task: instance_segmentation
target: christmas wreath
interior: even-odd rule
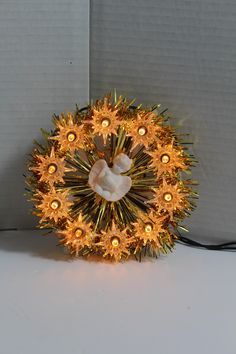
[[[27,182],[30,199],[33,203],[33,213],[40,218],[39,227],[53,230],[59,238],[61,244],[65,245],[71,254],[78,256],[96,255],[119,261],[132,256],[140,260],[146,255],[155,257],[172,249],[178,236],[178,228],[184,228],[180,223],[195,208],[194,199],[198,196],[192,186],[197,183],[187,177],[195,163],[194,156],[189,153],[187,146],[168,123],[166,112],[161,112],[159,106],[144,109],[142,105],[133,106],[134,102],[121,97],[109,95],[82,109],[77,108],[75,112],[62,113],[53,117],[54,128],[50,133],[43,131],[45,139],[43,143],[36,142],[29,162]]]

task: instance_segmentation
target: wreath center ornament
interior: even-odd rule
[[[113,160],[113,164],[112,168],[109,168],[106,161],[104,159],[100,159],[94,163],[91,169],[89,174],[89,178],[88,182],[92,189],[94,191],[106,200],[109,201],[117,201],[123,198],[131,188],[132,182],[131,177],[120,175],[126,172],[131,168],[132,160],[125,154],[120,152]]]
[[[45,140],[42,144],[37,141],[28,165],[29,173],[26,180],[30,199],[34,206],[33,213],[40,218],[39,227],[54,230],[60,241],[73,255],[86,257],[92,255],[108,258],[117,261],[133,256],[140,260],[145,256],[156,257],[173,249],[180,228],[185,229],[180,223],[194,209],[197,192],[193,189],[197,183],[188,176],[196,161],[188,149],[189,142],[183,141],[169,124],[165,111],[161,112],[159,105],[151,108],[134,107],[132,102],[121,96],[109,95],[82,109],[54,116],[53,120],[55,127],[51,132],[43,131]]]

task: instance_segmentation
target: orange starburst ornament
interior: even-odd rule
[[[47,183],[51,186],[52,186],[56,183],[62,183],[63,185],[64,181],[63,177],[65,173],[66,172],[73,171],[73,169],[70,169],[65,166],[65,158],[56,156],[54,147],[52,147],[49,156],[48,155],[44,156],[37,153],[35,157],[36,165],[37,166],[29,167],[29,171],[30,170],[34,172],[39,176],[39,180],[37,181]]]
[[[154,113],[150,112],[149,113],[139,114],[130,121],[128,131],[128,136],[131,136],[133,141],[133,148],[134,148],[138,145],[142,145],[146,148],[158,141],[158,135],[162,130],[160,123],[161,123],[161,119],[157,117]],[[154,122],[154,119],[156,119],[156,122]]]
[[[136,237],[140,240],[141,240],[142,244],[145,245],[150,242],[151,243],[152,243],[157,247],[161,248],[161,235],[166,232],[166,227],[165,229],[164,223],[166,219],[166,215],[158,215],[153,211],[155,210],[151,210],[148,214],[140,215],[137,220],[133,225],[135,230]]]
[[[102,136],[103,138],[104,143],[106,143],[107,137],[111,135],[112,134],[116,135],[117,128],[119,127],[120,123],[119,117],[118,114],[118,109],[113,106],[109,103],[108,98],[105,97],[104,100],[99,101],[96,106],[92,108],[92,118],[91,122],[94,136],[95,135]]]
[[[159,111],[160,104],[146,109],[142,105],[134,106],[134,100],[128,100],[124,97],[110,94],[81,109],[54,117],[54,130],[48,133],[44,131],[45,144],[37,143],[31,155],[27,179],[28,191],[34,206],[33,213],[39,217],[39,227],[54,230],[62,245],[66,247],[71,255],[81,257],[94,256],[119,262],[132,257],[140,260],[145,256],[156,257],[173,249],[182,220],[194,209],[197,193],[194,189],[196,182],[188,178],[195,161],[193,154],[189,150],[189,142],[183,143],[172,126],[167,123],[166,110]],[[181,172],[188,172],[188,177]]]
[[[85,221],[84,218],[81,213],[80,213],[77,219],[73,220],[68,220],[66,226],[64,230],[58,230],[58,235],[62,238],[61,243],[68,247],[71,253],[72,254],[76,254],[74,255],[78,256],[79,252],[85,249],[91,248],[95,238],[95,235],[92,229],[92,224]]]
[[[158,177],[160,177],[164,174],[168,174],[170,175],[174,174],[179,171],[185,171],[189,169],[189,164],[188,157],[184,153],[182,148],[178,146],[174,146],[174,140],[169,144],[161,143],[157,144],[157,147],[152,151],[146,151],[152,158],[151,166],[152,166]]]
[[[59,145],[62,152],[68,152],[74,153],[76,149],[83,149],[86,141],[86,132],[84,124],[80,124],[76,123],[74,114],[70,112],[66,114],[62,113],[59,119],[55,119],[56,131],[56,135],[49,138],[56,141],[57,141]]]
[[[127,228],[121,231],[115,225],[113,221],[111,229],[107,230],[106,232],[102,230],[102,239],[100,243],[100,245],[104,251],[103,256],[104,257],[108,257],[112,258],[116,261],[120,261],[122,258],[126,258],[130,255],[130,251],[129,248],[133,241],[134,243],[134,238],[128,234],[128,232]]]
[[[174,184],[166,183],[168,182],[163,178],[162,184],[159,188],[154,191],[156,195],[154,199],[149,202],[155,205],[157,209],[158,213],[165,212],[169,215],[171,220],[174,220],[174,215],[179,216],[183,214],[187,211],[192,209],[191,204],[188,199],[190,196],[189,192],[183,187],[182,183],[178,182]]]
[[[69,201],[68,197],[68,193],[66,190],[63,192],[57,192],[54,187],[52,190],[47,193],[44,193],[38,190],[35,194],[34,199],[39,200],[37,207],[37,208],[40,212],[38,214],[41,218],[41,223],[42,223],[46,220],[51,220],[56,223],[60,220],[64,218],[64,219],[68,217],[69,213],[69,209],[72,204],[73,203]]]

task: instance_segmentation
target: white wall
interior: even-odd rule
[[[39,128],[49,128],[52,112],[58,113],[64,110],[74,109],[76,103],[84,104],[88,102],[89,56],[89,0],[6,0],[0,2],[0,228],[17,227],[23,228],[34,226],[35,222],[28,211],[29,205],[24,198],[24,180],[22,175],[25,171],[25,164],[28,154],[32,148],[32,141],[40,136]]]
[[[195,143],[194,151],[200,163],[193,176],[200,180],[200,197],[198,208],[186,223],[191,230],[191,236],[200,239],[235,239],[236,161],[236,121],[235,117],[236,107],[236,3],[229,0],[223,2],[219,0],[167,0],[163,1],[147,0],[95,0],[91,0],[91,40],[89,44],[89,1],[85,0],[6,0],[0,2],[0,228],[15,227],[33,227],[36,223],[28,212],[29,206],[24,197],[24,174],[27,155],[32,150],[32,140],[40,136],[39,129],[50,127],[50,118],[52,113],[72,109],[76,102],[87,103],[89,87],[89,45],[90,47],[90,81],[91,97],[95,98],[114,88],[145,103],[163,103],[184,125],[184,129],[190,132]]]
[[[200,239],[235,239],[236,193],[236,47],[236,2],[216,0],[119,0],[92,0],[91,25],[91,96],[95,98],[114,88],[145,103],[163,103],[184,125],[184,129],[190,132],[195,143],[194,151],[200,163],[193,175],[200,180],[200,198],[197,209],[186,223],[191,231],[190,236]]]

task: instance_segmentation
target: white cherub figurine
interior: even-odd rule
[[[121,199],[130,189],[132,184],[132,179],[128,176],[123,176],[120,174],[126,172],[131,168],[132,161],[126,154],[120,153],[114,158],[113,163],[113,167],[109,168],[106,161],[104,159],[100,159],[94,163],[89,174],[89,178],[88,182],[91,188],[102,197],[108,201],[117,201]]]

